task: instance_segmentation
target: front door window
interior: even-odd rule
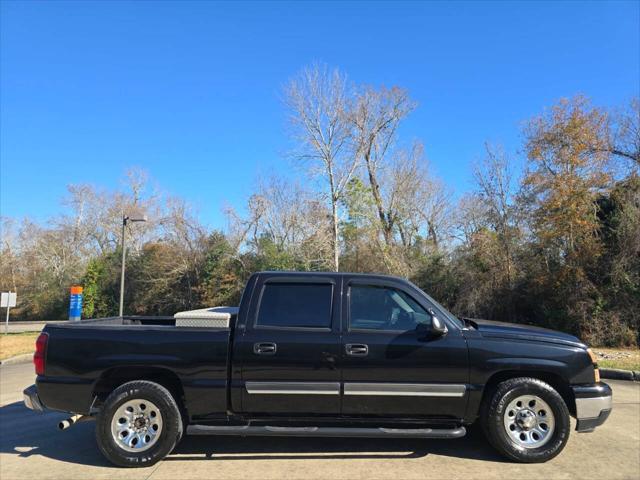
[[[417,325],[424,324],[429,325],[431,321],[431,315],[409,295],[403,291],[388,287],[380,286],[352,285],[350,291],[350,330],[407,331],[416,329]]]

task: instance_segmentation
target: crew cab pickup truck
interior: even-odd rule
[[[514,462],[544,462],[562,451],[570,436],[570,416],[577,418],[576,431],[591,432],[606,420],[612,408],[612,390],[600,381],[596,360],[586,345],[571,335],[525,325],[459,319],[410,282],[390,276],[342,273],[261,272],[250,277],[238,307],[210,310],[219,318],[229,320],[221,326],[200,322],[184,323],[172,317],[121,317],[47,325],[39,337],[34,358],[37,376],[36,384],[24,390],[25,404],[34,410],[51,409],[75,414],[61,428],[91,417],[96,419],[96,439],[101,452],[117,466],[150,466],[170,453],[184,434],[215,435],[398,437],[453,439],[464,436],[469,425],[480,422],[490,444]]]

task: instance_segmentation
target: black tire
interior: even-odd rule
[[[183,422],[180,410],[174,398],[166,388],[154,382],[140,380],[126,383],[115,389],[107,398],[100,413],[97,418],[95,434],[98,446],[103,455],[113,464],[124,467],[145,467],[153,465],[168,455],[174,448],[182,437],[183,429]],[[157,406],[162,417],[162,429],[156,442],[146,450],[142,452],[130,452],[118,445],[111,432],[111,422],[119,407],[124,403],[136,399],[151,402]]]
[[[510,379],[498,384],[497,388],[485,398],[481,414],[481,424],[486,438],[492,446],[508,459],[522,463],[539,463],[548,461],[560,453],[566,445],[570,434],[570,413],[561,395],[547,383],[535,378],[520,377]],[[504,424],[504,415],[507,407],[511,401],[522,395],[534,395],[545,401],[551,409],[555,420],[555,427],[548,442],[538,448],[530,448],[524,447],[515,442],[508,434]]]

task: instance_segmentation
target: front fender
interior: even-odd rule
[[[509,378],[521,376],[531,376],[550,383],[565,399],[570,410],[576,410],[571,385],[585,384],[594,382],[593,365],[585,349],[581,347],[531,341],[509,341],[477,337],[468,338],[470,357],[470,382],[469,401],[465,418],[470,424],[477,418],[487,387]]]

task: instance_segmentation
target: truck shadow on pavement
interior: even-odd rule
[[[406,459],[426,457],[431,454],[468,459],[501,462],[505,462],[486,442],[478,428],[473,428],[463,440],[381,439],[345,438],[253,437],[233,437],[187,436],[165,461],[208,460],[257,460],[354,459]],[[53,412],[41,414],[30,411],[20,402],[16,402],[0,407],[0,453],[23,457],[40,456],[68,463],[97,466],[112,466],[100,453],[95,443],[93,422],[78,423],[66,431],[57,431],[57,423],[65,418],[65,414]]]
[[[166,461],[203,460],[294,460],[317,459],[409,459],[426,457],[431,454],[469,459],[490,461],[501,463],[505,461],[487,445],[481,433],[473,429],[465,438],[457,440],[400,439],[332,438],[266,437],[204,437],[190,436],[185,438]]]

